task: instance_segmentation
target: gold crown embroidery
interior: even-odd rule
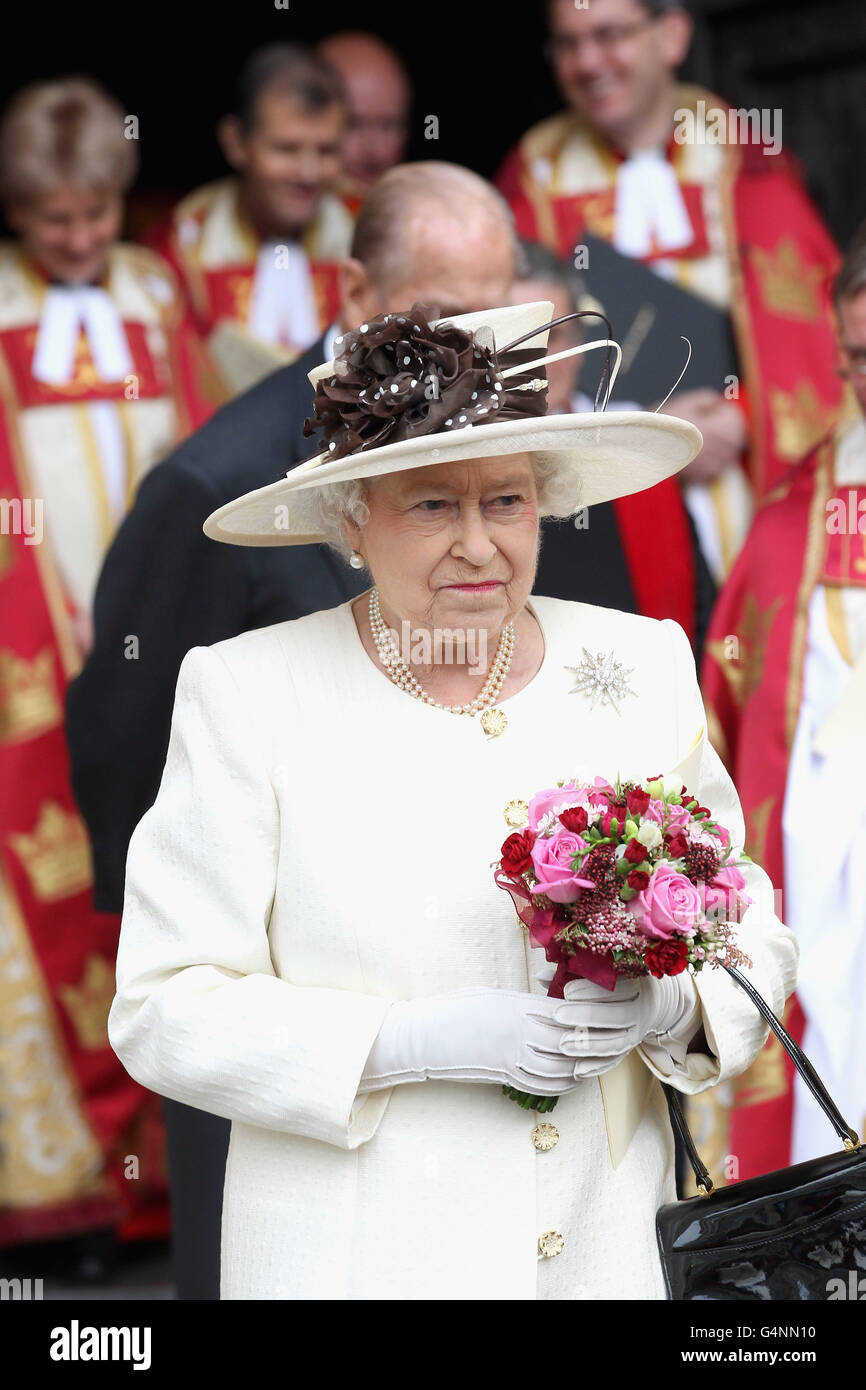
[[[754,594],[749,594],[745,601],[738,631],[734,635],[738,641],[734,652],[729,649],[727,638],[709,640],[706,645],[707,652],[713,656],[727,681],[735,704],[741,709],[762,684],[767,645],[774,620],[784,599],[777,597],[765,610],[761,609]]]
[[[92,954],[87,959],[78,985],[63,984],[58,986],[58,994],[70,1017],[81,1047],[91,1050],[108,1046],[107,1020],[116,989],[114,972],[107,960],[99,954]]]
[[[92,866],[90,848],[86,830],[79,816],[74,812],[66,812],[57,802],[47,801],[41,805],[35,829],[30,834],[20,833],[9,834],[8,841],[27,873],[34,896],[41,901],[53,901],[71,896],[92,885]]]
[[[806,265],[793,238],[782,238],[772,252],[755,246],[752,252],[753,262],[764,304],[769,311],[782,317],[795,318],[810,322],[818,320],[821,313],[821,300],[818,292],[825,273],[822,267]]]
[[[33,737],[57,726],[62,721],[62,711],[55,681],[53,655],[50,648],[45,648],[32,659],[27,659],[7,649],[0,650],[0,742],[6,743]]]
[[[836,408],[823,404],[810,382],[803,381],[791,392],[770,388],[770,409],[777,452],[784,460],[793,462],[803,457],[826,435],[836,422],[838,412]]]

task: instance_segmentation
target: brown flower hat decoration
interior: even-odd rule
[[[528,418],[546,413],[546,391],[526,388],[527,380],[544,381],[544,369],[536,369],[529,378],[518,374],[503,382],[500,371],[539,356],[536,349],[497,354],[490,331],[469,332],[447,321],[433,328],[430,323],[437,311],[416,303],[408,313],[384,314],[335,340],[341,354],[334,361],[334,375],[318,381],[312,415],[305,423],[304,437],[321,431],[330,460],[441,431],[464,428],[506,418]]]
[[[699,431],[688,422],[646,411],[605,412],[622,352],[608,328],[608,337],[548,353],[548,332],[562,322],[596,316],[580,310],[556,319],[549,300],[494,308],[435,321],[435,311],[417,302],[411,309],[382,314],[335,341],[335,356],[306,374],[316,394],[304,435],[321,434],[317,454],[290,467],[285,476],[222,505],[206,518],[202,529],[211,539],[232,544],[266,546],[319,544],[332,538],[316,509],[315,490],[338,483],[455,461],[468,462],[519,453],[575,475],[575,495],[583,507],[625,496],[670,477],[694,457],[702,443]],[[607,351],[594,412],[547,414],[546,364],[601,348]],[[611,369],[611,351],[618,357]]]

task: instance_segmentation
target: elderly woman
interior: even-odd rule
[[[692,1093],[739,1073],[754,1059],[767,1030],[724,971],[619,981],[612,991],[575,979],[560,1000],[547,996],[545,967],[491,873],[519,800],[582,769],[587,776],[677,769],[741,844],[743,828],[735,791],[708,742],[691,651],[678,625],[531,595],[542,514],[562,515],[674,474],[700,447],[696,429],[667,417],[602,413],[544,419],[543,357],[551,306],[534,304],[428,324],[420,309],[371,321],[344,339],[338,360],[311,374],[326,450],[282,480],[216,511],[204,528],[213,538],[241,544],[331,543],[372,575],[372,589],[356,601],[188,653],[179,677],[169,753],[159,795],[131,840],[110,1040],[132,1075],[155,1091],[232,1119],[222,1230],[222,1298],[483,1299],[664,1298],[654,1227],[656,1208],[675,1197],[673,1142],[659,1078]],[[756,984],[778,1010],[794,987],[796,948],[788,930],[755,904],[739,929]],[[503,1084],[558,1103],[543,1124],[503,1094]],[[453,663],[435,653],[449,630],[476,638]],[[749,868],[750,892],[769,887],[760,868]],[[647,536],[647,563],[664,563]]]
[[[160,1106],[128,1078],[109,1045],[104,1022],[111,997],[119,917],[93,911],[91,866],[84,828],[75,811],[63,721],[66,688],[92,645],[92,603],[103,558],[143,476],[205,413],[195,389],[195,342],[187,328],[180,290],[170,269],[154,253],[120,242],[126,193],[138,169],[136,119],[97,84],[79,77],[28,85],[13,98],[0,119],[0,201],[15,238],[0,243],[0,408],[12,449],[0,462],[0,497],[21,508],[21,524],[0,539],[0,920],[4,1077],[0,1102],[0,1245],[112,1228],[130,1235],[163,1234],[168,1220],[165,1175],[160,1169]],[[130,1151],[152,1155],[140,1182],[130,1183],[123,1159]],[[74,1272],[76,1258],[69,1249],[64,1262]]]
[[[17,239],[0,244],[0,402],[20,429],[23,460],[36,495],[45,499],[47,540],[80,648],[88,649],[91,604],[102,558],[143,475],[212,409],[197,392],[202,382],[193,369],[201,355],[189,328],[180,289],[169,266],[154,253],[120,241],[127,192],[137,173],[138,155],[137,125],[117,100],[89,79],[66,78],[27,86],[14,97],[0,119],[0,199]]]

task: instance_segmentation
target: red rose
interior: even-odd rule
[[[642,862],[646,859],[647,853],[646,847],[639,842],[636,838],[632,837],[626,846],[624,857],[630,863],[637,864]]]
[[[529,830],[514,833],[507,837],[501,848],[501,867],[507,874],[518,875],[532,867],[531,851],[536,839],[535,833]]]
[[[627,792],[626,797],[628,810],[633,814],[644,815],[649,805],[650,798],[649,794],[643,788],[639,787]]]
[[[697,803],[694,810],[690,813],[694,817],[711,817],[711,813],[709,809],[699,803],[698,797],[688,791],[684,786],[681,793],[682,803],[685,807],[692,801]]]
[[[661,978],[666,975],[674,976],[685,970],[687,964],[688,946],[683,939],[671,939],[660,942],[646,952],[644,959],[650,973],[657,978]]]
[[[670,855],[674,858],[681,858],[685,856],[689,848],[689,841],[681,832],[677,832],[676,834],[666,837],[666,846]]]
[[[583,806],[566,808],[559,814],[558,818],[563,826],[569,831],[580,834],[587,828],[588,820],[588,813]]]
[[[639,892],[644,890],[649,885],[649,875],[646,871],[635,869],[630,872],[627,877],[627,884]]]

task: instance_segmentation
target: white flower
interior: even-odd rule
[[[681,776],[674,774],[666,774],[660,779],[663,785],[665,798],[671,794],[678,795],[683,785],[683,780]]]
[[[657,848],[662,842],[662,833],[660,827],[654,822],[644,820],[638,831],[637,837],[638,842],[650,849]]]

